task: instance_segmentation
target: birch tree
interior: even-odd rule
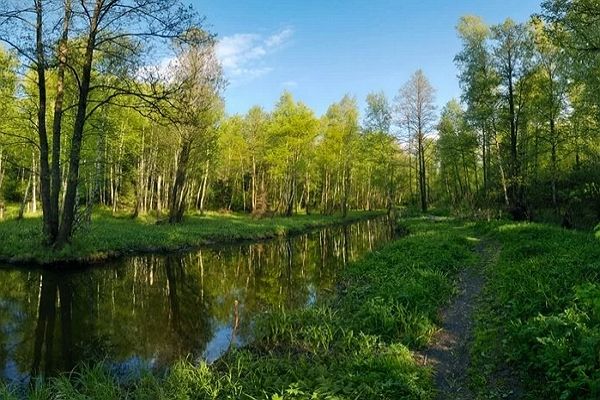
[[[39,150],[40,188],[43,212],[43,229],[46,243],[60,247],[70,240],[76,220],[82,144],[85,138],[87,122],[93,114],[107,104],[119,106],[122,99],[134,97],[138,100],[137,107],[141,110],[155,109],[156,102],[169,96],[155,74],[148,72],[140,73],[145,65],[155,63],[157,55],[173,39],[185,40],[184,35],[193,26],[199,25],[202,21],[179,1],[163,0],[87,0],[75,2],[68,0],[6,0],[0,6],[0,40],[13,49],[20,58],[23,70],[32,70],[37,88],[36,104],[37,112],[36,126]],[[62,183],[60,157],[64,125],[62,117],[66,110],[73,110],[74,116],[69,143],[63,205],[59,206],[59,191]],[[47,72],[55,68],[57,73],[51,141],[48,134],[47,122],[49,96]],[[63,104],[66,75],[77,84],[73,104]]]
[[[405,129],[408,140],[415,145],[414,151],[416,155],[419,192],[421,211],[426,212],[428,208],[428,195],[426,163],[426,140],[428,135],[433,131],[436,122],[435,101],[434,89],[429,82],[422,70],[418,70],[413,75],[409,81],[401,88],[396,99],[397,120],[400,126]]]

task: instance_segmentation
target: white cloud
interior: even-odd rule
[[[265,44],[269,47],[276,47],[280,46],[289,40],[293,34],[293,30],[290,28],[288,28],[283,30],[276,34],[272,35],[265,40]]]
[[[273,70],[273,67],[266,65],[266,58],[288,43],[293,33],[293,29],[287,28],[276,33],[266,37],[262,35],[254,33],[242,33],[224,37],[217,43],[216,53],[231,84],[238,84],[243,82],[247,82],[267,74]]]
[[[288,80],[290,81],[284,81],[282,84],[282,86],[289,88],[294,88],[298,86],[298,84],[297,82],[293,80]]]
[[[274,69],[271,67],[262,67],[260,68],[237,68],[234,70],[232,72],[234,76],[243,78],[246,80],[252,80],[270,73]]]
[[[175,56],[162,57],[158,63],[159,64],[152,64],[143,66],[138,69],[136,77],[143,80],[160,81],[169,81],[173,78],[172,75],[172,69],[177,66],[178,62]]]

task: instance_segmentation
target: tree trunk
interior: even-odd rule
[[[204,204],[206,193],[208,179],[209,171],[209,165],[210,163],[208,159],[207,159],[201,187],[200,205],[199,208],[201,213],[205,212],[204,211]]]
[[[512,76],[513,72],[510,55],[509,54],[508,73],[508,99],[509,107],[510,129],[510,177],[508,189],[509,189],[509,196],[512,201],[513,207],[513,214],[522,214],[524,205],[522,203],[521,188],[520,177],[519,179],[520,170],[518,154],[518,128],[515,104],[513,80]]]
[[[343,179],[343,186],[342,213],[342,217],[345,218],[348,213],[348,202],[350,190],[350,173],[349,162],[345,160]]]
[[[369,211],[371,211],[371,172],[370,168],[368,168],[367,173],[368,174],[367,179],[366,201],[366,206],[365,208]]]
[[[488,164],[487,160],[488,156],[487,151],[487,139],[485,127],[485,124],[482,124],[481,130],[482,134],[482,166],[483,184],[483,188],[484,198],[488,199],[487,198],[488,194]]]
[[[35,157],[35,153],[32,158],[32,172],[31,170],[32,178],[32,212],[35,213],[37,212],[37,167]]]
[[[557,181],[558,168],[557,145],[557,141],[555,138],[555,122],[553,118],[551,118],[550,121],[551,150],[551,162],[552,172],[551,176],[552,194],[552,203],[554,208],[557,213],[558,211]]]
[[[31,173],[29,177],[27,185],[21,203],[17,219],[20,220],[23,218],[24,213],[27,202],[29,197],[29,193],[32,182],[32,177],[33,173]]]
[[[505,203],[508,209],[510,204],[505,174],[502,162],[499,144],[496,135],[496,130],[494,129],[493,137],[496,150],[498,164],[501,177],[501,181]]]
[[[63,22],[63,32],[59,43],[58,56],[57,81],[54,109],[52,147],[51,184],[49,195],[49,224],[48,240],[53,243],[57,238],[59,226],[59,195],[62,181],[60,164],[61,154],[61,143],[62,123],[64,96],[64,82],[68,51],[68,39],[72,13],[71,4],[71,0],[65,0],[65,12]]]
[[[43,27],[43,13],[42,0],[35,0],[36,24],[36,65],[38,97],[37,128],[39,138],[40,154],[40,188],[43,212],[43,231],[46,242],[53,243],[58,223],[51,218],[52,210],[50,196],[50,180],[49,151],[46,122],[47,99],[45,71],[46,65],[44,49]]]
[[[421,206],[422,212],[427,212],[428,207],[427,196],[427,187],[425,165],[425,158],[424,149],[423,136],[422,132],[418,132],[418,140],[419,174],[419,183]]]
[[[88,97],[90,89],[92,65],[99,17],[101,7],[101,3],[97,2],[91,19],[90,32],[87,39],[84,60],[81,77],[77,110],[71,143],[71,150],[69,160],[69,168],[67,180],[67,185],[63,210],[62,220],[56,244],[60,247],[70,240],[72,234],[76,208],[77,186],[78,186],[81,149],[87,112]]]
[[[386,208],[387,208],[388,216],[392,214],[395,208],[395,193],[394,188],[395,172],[395,168],[393,162],[390,162],[388,168],[389,173],[386,203],[387,203]],[[370,212],[370,206],[369,209]]]
[[[157,178],[156,200],[156,206],[157,216],[160,218],[162,210],[162,175],[159,175]]]
[[[95,204],[96,202],[100,202],[100,197],[102,182],[104,179],[104,170],[105,160],[103,160],[105,152],[105,138],[103,134],[99,134],[96,151],[95,167],[94,176],[92,180],[93,184],[92,191],[89,204]]]
[[[255,210],[256,206],[256,162],[254,154],[252,157],[252,168],[251,187],[252,191],[251,200],[251,204],[252,212]]]
[[[4,178],[4,174],[3,155],[3,150],[0,146],[0,202],[2,199],[2,194],[1,196],[2,191],[2,187]]]
[[[310,176],[308,172],[306,172],[305,184],[306,186],[305,211],[308,216],[310,213],[311,190],[310,183]]]
[[[182,148],[178,160],[174,183],[172,188],[170,201],[169,214],[169,223],[179,223],[183,220],[183,216],[185,211],[186,192],[186,181],[188,165],[191,149],[191,144],[184,140],[182,143]]]
[[[286,203],[286,208],[285,215],[287,216],[292,216],[295,201],[296,193],[296,175],[295,171],[292,171],[291,175],[289,178],[289,190]]]

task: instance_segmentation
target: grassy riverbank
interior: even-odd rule
[[[23,264],[46,264],[64,262],[96,262],[121,255],[152,252],[167,252],[196,247],[208,243],[223,243],[244,240],[257,240],[304,232],[317,228],[356,221],[382,215],[382,212],[350,212],[345,219],[338,215],[326,216],[317,214],[255,219],[246,214],[227,214],[209,213],[203,216],[197,215],[188,216],[183,223],[175,225],[165,224],[157,225],[155,218],[149,217],[132,219],[126,216],[114,217],[107,212],[98,211],[94,215],[90,227],[77,233],[72,242],[57,252],[41,246],[41,217],[27,218],[19,221],[12,219],[0,222],[0,261]]]
[[[338,293],[327,301],[307,309],[291,312],[277,311],[265,316],[256,325],[256,341],[250,346],[230,352],[212,365],[179,362],[164,377],[148,373],[136,378],[117,378],[101,365],[47,380],[26,390],[31,399],[73,398],[116,399],[316,399],[433,399],[436,393],[431,367],[422,365],[415,353],[428,347],[440,326],[440,312],[457,293],[457,277],[463,268],[475,268],[485,278],[482,296],[476,303],[475,339],[471,343],[470,388],[477,399],[499,399],[503,398],[594,399],[600,395],[600,283],[600,244],[594,234],[570,231],[543,224],[518,224],[510,222],[474,223],[440,219],[411,219],[404,222],[410,233],[348,267],[342,274]],[[17,399],[28,395],[15,389],[0,388],[0,398]],[[494,251],[482,260],[481,244]]]
[[[473,263],[471,228],[450,222],[433,222],[417,220],[408,224],[411,234],[351,265],[343,273],[340,292],[326,303],[304,310],[289,312],[278,312],[265,316],[257,325],[257,340],[249,347],[231,352],[210,367],[204,364],[196,366],[183,362],[177,365],[164,377],[149,375],[120,384],[100,366],[73,375],[51,379],[31,392],[31,398],[170,399],[410,399],[429,399],[433,397],[431,370],[420,365],[412,352],[425,346],[436,330],[439,308],[448,302],[454,293],[456,272],[462,267]],[[6,389],[4,396],[10,398]]]

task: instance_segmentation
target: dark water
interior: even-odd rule
[[[128,374],[146,369],[161,370],[181,358],[214,360],[230,347],[246,343],[252,337],[252,323],[257,315],[269,310],[305,307],[334,292],[338,273],[348,261],[354,260],[390,240],[392,233],[385,217],[349,225],[329,228],[303,235],[257,243],[249,243],[204,249],[177,256],[142,256],[123,259],[75,272],[61,272],[45,270],[0,269],[0,375],[4,380],[26,382],[31,375],[53,375],[61,371],[68,371],[78,364],[103,360],[119,373]]]

